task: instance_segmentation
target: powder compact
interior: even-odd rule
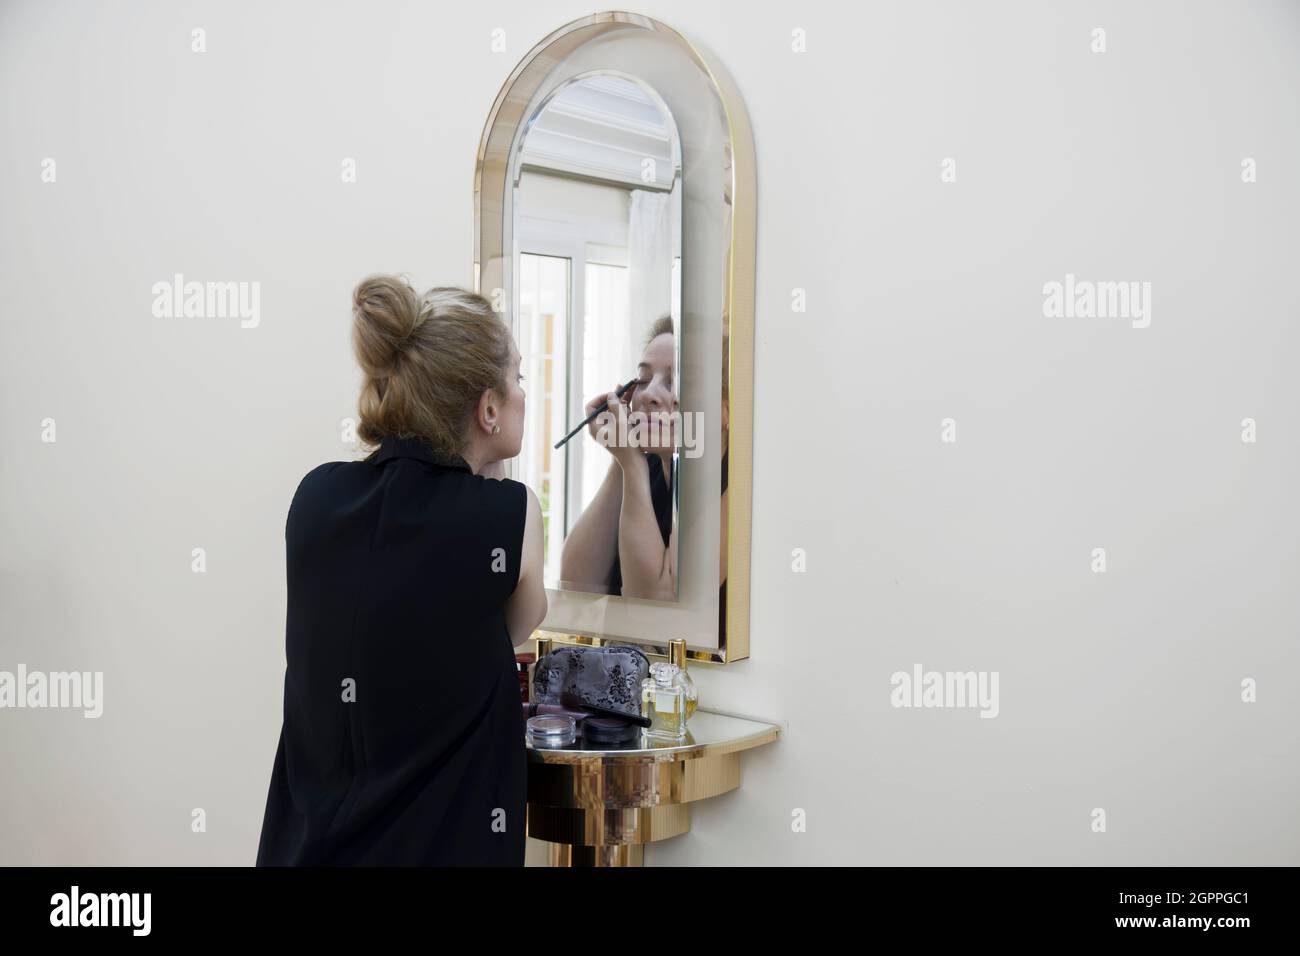
[[[619,745],[639,740],[641,728],[634,724],[617,718],[598,716],[587,716],[583,723],[583,736],[585,744],[612,745]]]
[[[536,748],[560,748],[573,744],[576,738],[576,724],[574,718],[568,716],[544,714],[529,718],[526,723],[527,741]]]

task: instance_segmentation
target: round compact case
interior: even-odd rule
[[[583,722],[583,739],[587,745],[620,745],[639,741],[641,728],[636,725],[617,718],[597,716],[592,715],[585,718]]]
[[[576,738],[576,724],[573,717],[559,715],[540,715],[528,719],[526,726],[528,742],[537,748],[560,748],[573,744]]]

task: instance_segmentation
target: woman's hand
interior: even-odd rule
[[[613,391],[593,397],[584,407],[584,415],[590,415],[603,402],[608,402],[608,409],[597,416],[588,423],[588,432],[595,441],[605,447],[621,465],[642,454],[642,450],[632,443],[629,405]],[[626,439],[626,443],[620,444],[620,438]],[[630,398],[631,389],[624,395]]]

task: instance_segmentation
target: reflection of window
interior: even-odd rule
[[[613,390],[633,376],[635,369],[629,365],[629,279],[627,266],[586,262],[585,286],[583,350],[580,382],[581,406],[597,394]],[[610,455],[594,453],[600,451],[594,443],[588,443],[589,453],[583,454],[581,479],[580,508],[585,509],[594,497],[610,465]]]
[[[565,432],[564,415],[563,373],[570,294],[569,284],[570,260],[566,258],[525,253],[520,256],[519,350],[523,359],[524,388],[526,395],[525,434],[520,457],[520,480],[537,490],[543,518],[544,552],[549,566],[553,552],[557,567],[563,534],[550,536],[552,505],[557,515],[563,515],[563,501],[553,501],[553,490],[564,488],[562,470],[562,455],[554,452],[553,446]]]
[[[519,258],[519,340],[527,398],[525,436],[519,459],[518,479],[537,490],[543,517],[545,562],[549,575],[558,575],[564,537],[597,493],[611,462],[611,456],[581,432],[557,452],[552,446],[585,416],[584,405],[596,395],[612,391],[635,374],[640,345],[630,328],[629,279],[625,247],[581,242],[572,245],[572,256],[564,254],[561,244],[521,239],[521,250],[551,247],[548,253],[521,251]]]

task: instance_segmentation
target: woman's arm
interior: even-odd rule
[[[527,497],[526,518],[521,556],[520,573],[515,590],[507,601],[505,612],[508,632],[513,645],[517,647],[527,641],[546,616],[548,609],[548,600],[543,582],[543,535],[540,505],[532,489],[525,486]]]
[[[592,501],[582,513],[564,542],[561,559],[561,580],[567,585],[584,586],[604,589],[617,552],[619,514],[623,492],[622,468],[617,460],[611,460],[606,476]]]
[[[613,429],[619,417],[626,414],[626,407],[616,393],[605,393],[589,399],[584,408],[585,415],[591,415],[603,401],[608,409],[588,423],[587,432],[597,445],[605,448],[612,456],[610,466],[594,498],[579,517],[563,543],[561,559],[561,580],[563,585],[605,591],[618,549],[618,526],[623,488],[621,451],[617,444],[618,432]]]

